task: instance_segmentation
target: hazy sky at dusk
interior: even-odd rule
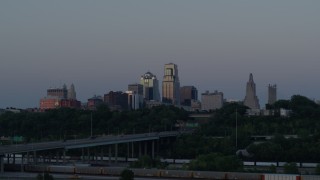
[[[218,90],[224,92],[225,98],[243,100],[245,93],[245,86],[252,71],[257,88],[257,92],[262,108],[267,98],[267,84],[272,83],[278,84],[278,97],[288,99],[294,94],[301,94],[313,99],[320,99],[320,0],[274,0],[262,1],[192,0],[163,0],[159,1],[145,0],[126,1],[82,0],[55,1],[31,0],[0,0],[0,108],[11,107],[38,107],[40,98],[45,97],[48,87],[58,87],[65,83],[69,85],[75,83],[78,99],[84,102],[95,94],[102,95],[112,90],[126,90],[129,83],[139,82],[140,76],[149,70],[162,81],[164,64],[171,62],[178,64],[181,85],[195,85],[200,92]]]

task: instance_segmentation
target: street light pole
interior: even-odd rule
[[[90,132],[91,136],[89,137],[92,137],[92,111],[91,114],[91,134]]]
[[[238,143],[237,140],[238,142],[237,132],[238,134],[237,129],[237,107],[236,109],[236,150],[237,148]]]

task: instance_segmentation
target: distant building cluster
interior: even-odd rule
[[[77,100],[76,95],[75,87],[72,83],[68,89],[66,85],[60,88],[49,88],[47,91],[47,96],[40,100],[40,110],[43,111],[50,109],[65,107],[72,108],[82,108],[90,110],[96,110],[96,108],[102,104],[107,105],[112,110],[134,110],[145,107],[149,108],[162,105],[172,105],[177,106],[189,111],[210,112],[221,108],[226,103],[241,103],[248,107],[248,115],[269,115],[273,112],[261,111],[260,108],[259,100],[256,94],[256,86],[251,73],[249,76],[249,80],[246,84],[245,96],[243,101],[228,99],[230,100],[226,100],[223,93],[217,90],[210,92],[208,91],[201,93],[201,102],[198,98],[198,91],[196,87],[192,85],[189,85],[180,87],[180,83],[178,70],[178,66],[172,63],[164,64],[164,73],[162,83],[162,97],[160,97],[159,85],[159,81],[156,75],[148,71],[140,77],[139,83],[135,83],[129,84],[126,91],[111,91],[101,96],[95,95],[87,100],[87,102],[83,104]],[[277,99],[277,85],[268,85],[268,104],[272,105]]]
[[[41,99],[40,100],[40,111],[44,111],[49,109],[62,108],[62,107],[69,108],[80,108],[81,106],[81,102],[76,99],[76,93],[75,88],[73,84],[72,83],[68,90],[66,84],[65,86],[64,84],[62,88],[49,88],[47,91],[47,96]]]

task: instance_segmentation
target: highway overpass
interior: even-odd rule
[[[1,172],[3,172],[3,168],[4,160],[5,155],[10,156],[8,155],[22,154],[22,162],[25,154],[27,157],[27,163],[29,163],[29,153],[32,152],[33,154],[34,162],[37,162],[37,152],[42,151],[46,151],[50,150],[59,152],[60,150],[63,154],[63,159],[65,159],[65,155],[66,151],[74,149],[82,149],[82,154],[84,148],[96,147],[101,146],[109,146],[109,157],[111,150],[111,145],[115,145],[115,155],[117,158],[118,152],[118,144],[131,143],[132,155],[133,156],[134,147],[133,143],[136,142],[151,142],[151,148],[152,157],[154,157],[155,145],[155,140],[159,140],[162,138],[176,137],[182,134],[191,133],[191,131],[167,131],[163,132],[154,132],[141,134],[119,135],[112,135],[93,137],[88,138],[84,139],[78,139],[62,141],[45,142],[37,143],[20,144],[10,145],[4,145],[0,146],[0,154]],[[141,143],[139,143],[139,154],[141,154]],[[145,143],[145,151],[147,151],[147,144]],[[128,145],[128,155],[129,153],[129,147]]]

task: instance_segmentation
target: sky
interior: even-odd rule
[[[102,95],[112,91],[125,91],[128,84],[140,82],[140,76],[149,71],[156,75],[161,83],[164,72],[164,63],[176,63],[178,67],[181,86],[192,85],[198,88],[199,95],[207,90],[212,91],[216,90],[224,92],[224,98],[244,100],[246,83],[249,79],[249,74],[253,73],[260,105],[264,106],[267,100],[267,84],[277,84],[278,99],[287,99],[296,94],[304,95],[311,99],[320,99],[320,19],[320,0],[270,0],[266,1],[246,0],[233,1],[225,0],[133,0],[67,0],[46,1],[40,0],[0,0],[0,108],[13,107],[22,108],[39,107],[39,100],[46,95],[46,90],[51,87],[61,87],[64,83],[69,85],[74,82],[78,100],[85,102],[94,95]]]

